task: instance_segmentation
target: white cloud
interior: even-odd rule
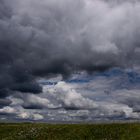
[[[41,120],[45,118],[41,115],[39,114],[33,114],[33,119],[36,120]]]
[[[2,107],[4,108],[0,109],[0,113],[2,113],[11,114],[16,113],[17,110],[14,108],[9,106],[5,106],[7,107]]]
[[[75,108],[79,109],[82,108],[80,109],[84,108],[93,109],[97,107],[96,103],[94,103],[94,101],[82,96],[80,93],[76,92],[76,91],[70,84],[63,82],[58,82],[58,84],[57,84],[52,88],[54,89],[50,89],[47,91],[45,92],[49,92],[54,95],[56,99],[60,102],[62,102],[62,106],[68,108]]]
[[[17,115],[17,116],[22,119],[30,119],[30,114],[26,112],[22,112]]]
[[[43,120],[45,118],[40,114],[36,113],[26,112],[22,111],[24,112],[20,112],[17,116],[18,118],[23,119],[36,120]]]
[[[27,106],[34,105],[46,108],[54,108],[54,105],[52,104],[51,103],[47,98],[40,97],[36,95],[32,94],[30,94],[26,96],[24,100],[24,104],[22,105]]]

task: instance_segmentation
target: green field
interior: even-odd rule
[[[16,123],[11,124],[7,124],[1,123],[0,126],[0,140],[140,140],[140,124],[138,123],[123,123],[105,124],[58,124],[54,125],[56,124],[27,123],[16,124]]]

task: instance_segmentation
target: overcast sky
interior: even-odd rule
[[[5,121],[9,120],[13,121],[44,121],[53,122],[72,121],[119,120],[140,119],[140,0],[58,0],[30,0],[0,0],[0,120]]]

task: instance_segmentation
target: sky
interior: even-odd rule
[[[140,0],[58,0],[31,0],[0,0],[0,121],[31,121],[54,122],[84,122],[124,120],[140,120],[140,33]]]

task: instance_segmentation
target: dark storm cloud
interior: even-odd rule
[[[9,95],[10,91],[7,89],[0,89],[0,98],[4,98]]]
[[[26,83],[17,84],[13,85],[11,89],[15,91],[15,90],[18,91],[26,93],[26,92],[35,93],[39,93],[43,90],[42,89],[37,83],[30,83],[26,82]]]
[[[27,106],[23,106],[24,109],[43,109],[43,107],[38,105],[29,105]]]
[[[38,77],[47,76],[51,74],[62,74],[65,79],[72,73],[76,71],[86,70],[88,72],[99,71],[103,71],[113,67],[129,67],[135,65],[139,65],[139,55],[140,49],[139,47],[140,43],[139,39],[140,35],[140,15],[139,13],[140,5],[139,1],[135,2],[126,1],[121,3],[116,1],[115,5],[110,3],[113,1],[81,0],[73,1],[75,0],[60,0],[59,3],[55,0],[46,0],[42,1],[36,0],[26,0],[22,1],[16,0],[2,0],[0,3],[0,93],[2,97],[6,96],[8,91],[14,91],[38,93],[41,93],[41,87],[35,82]]]
[[[2,108],[2,107],[10,105],[12,102],[8,99],[0,99],[0,108]]]

